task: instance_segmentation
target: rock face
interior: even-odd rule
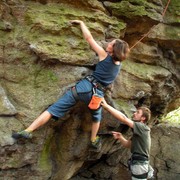
[[[180,0],[171,0],[164,18],[162,14],[167,1],[141,0],[106,1],[84,0],[71,1],[67,0],[16,0],[2,0],[0,4],[0,127],[0,179],[35,179],[39,180],[50,179],[56,180],[81,179],[121,179],[130,178],[126,168],[122,171],[128,157],[129,153],[112,139],[112,137],[106,134],[102,135],[103,147],[100,153],[92,154],[88,151],[91,123],[91,117],[89,111],[82,103],[78,103],[64,118],[56,122],[51,121],[34,133],[34,138],[30,141],[16,141],[11,138],[11,133],[26,127],[43,111],[63,94],[65,90],[71,86],[80,79],[91,73],[97,61],[96,55],[89,47],[83,38],[79,27],[70,24],[68,20],[77,19],[84,20],[98,43],[103,45],[112,38],[120,38],[125,40],[132,46],[146,33],[151,29],[150,33],[132,49],[128,60],[124,62],[120,73],[113,85],[113,91],[107,93],[107,99],[116,107],[130,117],[137,106],[145,105],[151,108],[153,116],[150,124],[155,124],[152,129],[152,143],[151,162],[156,171],[156,179],[173,180],[179,179],[180,154],[179,149],[179,127],[158,126],[153,122],[158,122],[158,117],[178,108],[180,100],[179,94],[180,88],[180,53],[179,44],[180,40],[179,17]],[[126,126],[124,126],[106,112],[103,112],[103,119],[99,132],[106,132],[110,130],[119,130],[129,136]]]
[[[161,126],[154,127],[152,130],[152,144],[153,144],[151,152],[152,156],[152,163],[155,168],[157,175],[158,179],[164,179],[166,180],[171,179],[175,180],[180,178],[180,173],[179,175],[180,169],[179,170],[180,166],[179,167],[180,161],[180,155],[179,157],[180,152],[179,148],[180,144],[179,139],[178,141],[180,131],[180,127],[175,127],[167,125],[159,125]]]

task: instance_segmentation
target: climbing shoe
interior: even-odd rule
[[[12,133],[12,137],[16,139],[24,138],[27,139],[31,139],[32,137],[32,133],[24,130],[19,132],[14,132]]]
[[[93,151],[99,152],[101,150],[102,144],[101,140],[99,136],[97,136],[95,140],[95,141],[92,142],[91,140],[91,143],[90,148],[91,146],[90,150]]]

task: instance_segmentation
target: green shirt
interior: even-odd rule
[[[150,128],[145,124],[140,122],[134,122],[133,135],[131,141],[132,139],[131,148],[131,153],[138,153],[146,156],[149,157],[151,142],[150,132]]]

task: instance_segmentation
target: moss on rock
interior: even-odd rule
[[[111,30],[113,33],[113,37],[119,38],[121,30],[122,30],[126,27],[125,23],[114,18],[108,16],[104,13],[100,11],[95,11],[94,13],[87,11],[83,11],[83,9],[78,9],[68,5],[62,4],[55,4],[51,3],[47,6],[39,5],[32,3],[28,5],[28,9],[25,15],[26,24],[25,26],[30,26],[28,31],[27,27],[26,28],[26,34],[24,34],[24,38],[29,44],[33,44],[37,47],[36,52],[43,60],[53,59],[57,59],[62,62],[73,64],[93,64],[93,62],[90,62],[89,59],[94,59],[94,54],[83,38],[82,33],[77,25],[72,25],[68,22],[72,19],[80,19],[85,21],[88,27],[91,31],[94,37],[98,40],[104,40],[104,29],[110,25],[114,28]],[[67,52],[71,52],[73,48],[76,53],[67,54]]]
[[[135,109],[136,111],[136,108],[126,100],[118,99],[116,99],[115,102],[118,108],[118,110],[122,111],[128,118],[131,118],[132,117],[132,113]]]
[[[171,76],[171,73],[167,70],[166,69],[159,66],[149,65],[140,63],[136,63],[131,61],[125,61],[123,64],[123,69],[130,74],[132,74],[137,77],[144,80],[153,81],[155,82],[157,78],[158,80],[163,77],[163,79],[169,76]]]
[[[142,17],[143,16],[147,16],[155,20],[160,20],[161,18],[161,14],[160,16],[159,12],[161,9],[161,7],[151,3],[146,0],[127,0],[129,1],[124,0],[123,1],[115,3],[110,2],[106,2],[105,5],[109,7],[111,10],[113,15],[116,16],[124,16],[128,18],[134,18],[138,16]]]
[[[167,23],[180,23],[180,1],[178,0],[171,0],[168,6],[166,13],[164,17],[164,21]],[[162,0],[163,2],[164,8],[167,3],[167,0]]]
[[[52,137],[49,137],[46,141],[46,143],[44,145],[43,150],[40,155],[40,158],[38,160],[38,164],[41,169],[44,170],[51,172],[52,167],[50,157],[51,153],[50,151],[52,139]]]
[[[180,106],[179,108],[168,113],[166,116],[162,117],[162,121],[163,123],[167,123],[173,125],[180,125]]]
[[[167,40],[165,41],[169,40],[178,41],[180,40],[180,28],[177,26],[173,26],[160,23],[152,29],[150,34],[148,36],[149,38],[153,38],[163,40]]]

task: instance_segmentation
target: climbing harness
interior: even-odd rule
[[[101,91],[105,92],[106,90],[105,86],[104,86],[95,79],[92,75],[89,75],[85,77],[85,79],[92,83],[93,87],[93,94],[90,102],[88,106],[89,108],[93,110],[97,110],[100,106],[101,102],[103,98],[102,96],[97,93],[97,89],[99,89]]]
[[[149,35],[151,31],[156,25],[153,25],[147,33],[142,36],[142,38],[140,38],[131,48],[130,46],[130,50],[134,48],[138,43],[142,41],[145,37]],[[170,0],[168,0],[168,1],[165,8],[164,9],[163,14],[162,12],[162,17],[164,17],[170,2]]]
[[[96,93],[96,89],[100,89],[99,90],[104,92],[106,91],[106,87],[104,86],[95,79],[92,75],[89,75],[85,77],[85,79],[92,83],[93,87],[93,95],[92,99],[93,97],[93,103],[94,101],[92,109],[95,109],[95,104],[97,104],[100,99],[100,97],[102,101],[102,96],[101,96]],[[73,96],[77,102],[79,100],[79,96],[76,89],[76,86],[72,86],[74,87],[71,87],[71,89]]]
[[[85,79],[92,83],[93,87],[94,87],[104,92],[106,91],[106,87],[104,86],[95,79],[92,75],[89,75],[85,77]]]
[[[133,153],[131,157],[128,161],[128,165],[130,172],[131,170],[131,175],[136,178],[141,179],[146,179],[148,176],[148,169],[147,172],[140,174],[135,174],[134,175],[133,170],[136,168],[140,169],[139,168],[138,166],[142,166],[147,167],[149,163],[148,161],[149,161],[148,157],[140,154],[138,153]]]
[[[73,96],[77,102],[79,99],[79,97],[75,86],[74,86],[72,87],[71,88],[71,89]]]
[[[144,155],[137,153],[133,153],[131,157],[132,162],[134,160],[147,161],[148,161],[148,157]]]

